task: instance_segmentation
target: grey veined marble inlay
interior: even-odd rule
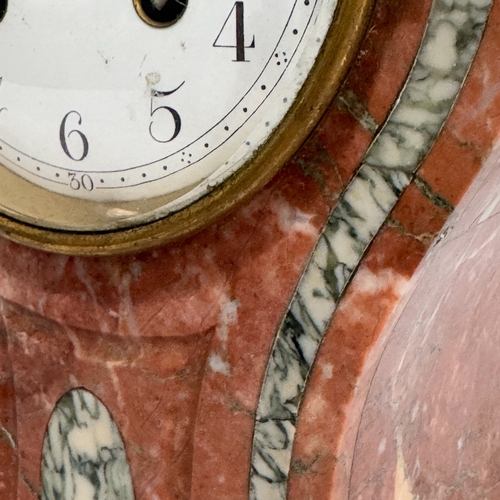
[[[83,389],[75,389],[65,394],[58,402],[50,419],[44,441],[41,470],[42,486],[42,500],[134,500],[134,496],[131,477],[122,440],[116,425],[107,409],[94,395]]]
[[[334,209],[322,233],[292,298],[289,308],[278,330],[261,391],[255,424],[249,496],[251,500],[284,500],[287,495],[287,487],[297,416],[308,376],[323,336],[335,309],[366,250],[404,190],[409,184],[434,143],[454,104],[466,77],[485,27],[492,0],[435,0],[417,58],[403,90],[392,112],[367,152],[360,168]]]

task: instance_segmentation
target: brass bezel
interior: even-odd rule
[[[375,0],[340,0],[334,19],[315,64],[291,108],[277,129],[244,167],[240,169],[221,186],[182,210],[157,221],[132,228],[97,232],[77,232],[49,229],[25,223],[0,214],[0,234],[18,243],[52,252],[76,255],[107,255],[136,252],[175,240],[193,233],[212,223],[265,185],[299,148],[315,126],[338,91],[356,54],[373,7]]]

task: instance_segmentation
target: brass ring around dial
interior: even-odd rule
[[[247,164],[218,187],[183,210],[156,221],[130,228],[118,228],[99,231],[71,230],[71,224],[55,229],[39,222],[49,220],[54,213],[64,213],[67,220],[85,213],[91,218],[90,202],[47,192],[0,166],[0,229],[0,234],[19,243],[53,252],[80,255],[105,255],[135,252],[175,240],[195,232],[213,222],[264,186],[297,150],[313,129],[338,91],[357,52],[374,4],[375,0],[340,0],[335,16],[314,66],[287,114],[279,126]]]

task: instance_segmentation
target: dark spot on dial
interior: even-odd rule
[[[188,5],[188,0],[134,0],[134,4],[137,12],[142,19],[147,23],[156,27],[167,27],[172,25],[181,19]]]
[[[0,0],[0,21],[2,21],[7,11],[8,0]]]

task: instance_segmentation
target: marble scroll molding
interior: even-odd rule
[[[434,0],[430,15],[417,57],[401,93],[390,114],[368,149],[357,171],[334,208],[312,252],[276,334],[261,390],[255,422],[249,488],[249,500],[283,500],[287,498],[288,481],[297,420],[312,366],[331,319],[369,246],[432,148],[454,105],[466,78],[481,40],[493,0]]]

